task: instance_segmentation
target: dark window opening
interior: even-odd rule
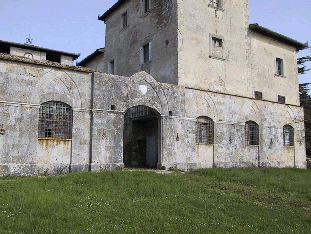
[[[285,96],[278,95],[278,103],[283,104],[285,104],[285,100],[286,100]]]
[[[247,121],[249,122],[246,122],[245,126],[246,144],[247,145],[259,145],[259,128],[258,124],[252,121]]]
[[[149,10],[150,9],[150,5],[148,4],[150,4],[149,0],[144,0],[144,13],[147,13]]]
[[[126,28],[128,25],[128,21],[127,12],[124,12],[122,15],[122,29]]]
[[[262,92],[258,91],[255,91],[255,99],[258,100],[262,100]]]
[[[46,56],[46,60],[48,60],[52,62],[55,62],[60,63],[61,61],[61,55],[56,53],[47,53]]]
[[[68,139],[72,139],[72,108],[68,105],[64,103],[60,102],[56,102],[52,101],[53,102],[48,102],[41,104],[39,111],[39,115],[38,136],[40,138],[49,138]]]
[[[115,64],[114,60],[111,60],[109,63],[109,73],[111,74],[115,74]]]
[[[294,146],[294,129],[293,127],[289,125],[285,125],[283,128],[283,136],[284,146]]]
[[[169,116],[173,116],[173,112],[171,111],[169,111]]]
[[[10,54],[10,47],[6,45],[0,45],[0,53]]]
[[[150,61],[150,57],[149,48],[150,50],[149,46],[149,43],[143,46],[143,61],[144,63],[148,63]]]
[[[115,105],[111,105],[111,109],[110,107],[111,110],[116,110],[116,106]]]
[[[203,144],[214,144],[214,122],[211,118],[205,117],[201,116],[203,117],[198,117],[196,121],[196,143]]]
[[[279,58],[276,58],[276,74],[281,76],[284,75],[283,66],[283,60]]]

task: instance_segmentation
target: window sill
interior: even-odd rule
[[[210,4],[207,6],[216,10],[223,11],[224,11],[224,10],[223,6],[220,7],[216,7]]]
[[[120,30],[120,33],[127,30],[129,27],[128,25],[124,27]]]
[[[285,148],[295,148],[295,146],[290,146],[284,145]]]
[[[45,140],[60,141],[72,141],[72,139],[64,138],[38,138],[38,140]]]
[[[274,74],[275,77],[286,78],[286,76],[284,75]]]
[[[151,10],[150,8],[149,10],[141,15],[140,18],[144,18],[148,16],[150,14]]]
[[[214,146],[214,144],[204,143],[196,143],[196,145],[201,145]]]
[[[223,60],[221,61],[227,60],[223,57],[217,56],[212,55],[208,56],[213,59],[214,59]]]

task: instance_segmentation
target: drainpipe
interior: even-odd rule
[[[90,108],[90,133],[89,150],[89,160],[88,171],[91,172],[92,166],[91,167],[92,161],[92,157],[93,135],[93,110],[94,92],[94,80],[95,74],[93,71],[91,78],[91,91]]]

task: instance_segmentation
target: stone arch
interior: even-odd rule
[[[78,86],[77,86],[72,77],[69,76],[66,72],[60,71],[56,71],[52,69],[41,77],[39,79],[33,90],[33,92],[30,101],[33,104],[38,104],[53,100],[54,101],[61,101],[65,102],[74,108],[82,108],[82,104],[81,97]],[[52,92],[48,92],[49,89]]]
[[[126,167],[138,167],[157,168],[159,163],[160,155],[160,146],[162,138],[161,135],[161,128],[160,113],[154,109],[147,106],[141,105],[133,106],[128,109],[127,110],[124,115],[123,145],[123,162]]]
[[[244,121],[242,122],[246,122],[250,120],[251,120],[255,122],[260,125],[261,124],[263,123],[262,117],[263,119],[263,117],[261,113],[260,109],[254,100],[250,100],[248,99],[247,101],[246,99],[242,108],[242,113],[245,113],[244,117]]]

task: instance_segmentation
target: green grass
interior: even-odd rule
[[[74,173],[66,175],[37,177],[8,177],[0,178],[0,233],[311,233],[311,170],[259,168],[233,168],[231,169],[207,169],[184,173],[176,171],[171,174],[160,174],[150,171],[118,171],[95,173]]]

